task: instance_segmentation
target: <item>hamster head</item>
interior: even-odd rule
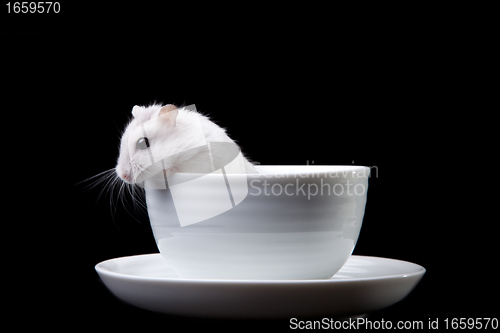
[[[178,110],[176,106],[170,104],[165,106],[155,105],[147,107],[134,106],[132,110],[132,118],[122,135],[119,155],[115,169],[118,176],[125,182],[131,184],[135,184],[140,180],[140,176],[152,162],[152,156],[160,156],[171,144],[169,145],[174,139],[176,127],[176,119],[178,114]]]

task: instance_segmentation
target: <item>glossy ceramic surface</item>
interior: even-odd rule
[[[173,270],[183,278],[246,279],[327,279],[334,275],[349,258],[357,242],[364,215],[368,185],[369,168],[361,166],[256,166],[261,174],[232,174],[226,170],[204,175],[178,174],[169,179],[169,190],[146,188],[146,195],[149,217],[156,242],[160,252]]]
[[[409,262],[375,257],[359,256],[352,256],[337,274],[329,280],[230,280],[184,279],[179,276],[158,253],[112,259],[97,264],[95,268],[103,282],[112,293],[120,299],[137,307],[166,314],[200,317],[225,318],[250,318],[333,317],[342,317],[363,314],[390,306],[406,297],[418,283],[425,273],[425,269],[421,266]]]

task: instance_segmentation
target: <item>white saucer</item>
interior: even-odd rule
[[[375,257],[353,255],[339,272],[332,279],[322,280],[208,280],[182,279],[170,268],[160,254],[149,254],[111,259],[97,264],[95,268],[106,287],[118,298],[137,307],[166,314],[201,317],[224,318],[243,318],[342,317],[363,314],[390,306],[406,297],[418,283],[426,271],[422,266],[404,261]]]

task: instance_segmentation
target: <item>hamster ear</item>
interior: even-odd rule
[[[160,119],[173,125],[174,127],[176,124],[176,119],[178,114],[178,110],[176,106],[171,104],[170,104],[163,106],[160,110],[159,115]]]
[[[134,118],[136,118],[139,111],[140,111],[140,107],[136,105],[135,105],[132,110],[132,114]]]

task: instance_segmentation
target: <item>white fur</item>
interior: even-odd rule
[[[207,117],[197,112],[183,108],[179,108],[175,123],[165,120],[164,114],[160,115],[161,105],[155,104],[147,107],[135,106],[132,111],[133,117],[127,126],[122,136],[119,155],[116,167],[116,173],[122,180],[128,183],[136,183],[141,173],[140,181],[144,180],[144,172],[151,163],[151,155],[164,157],[174,155],[179,152],[184,152],[199,145],[200,135],[204,135],[206,142],[235,142],[227,135],[225,130],[214,123]],[[184,162],[188,159],[196,159],[195,155],[181,154],[177,159],[170,159],[162,166],[167,173],[173,173],[177,171],[177,165]],[[139,139],[145,136],[145,132],[149,141],[151,151],[136,149],[136,144]],[[252,164],[245,157],[245,162],[247,169],[253,170]],[[196,133],[201,127],[197,124],[201,124],[202,133]]]

